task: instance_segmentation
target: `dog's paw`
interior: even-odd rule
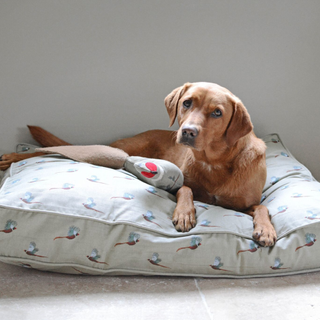
[[[20,155],[16,153],[13,153],[9,154],[4,154],[0,156],[0,170],[3,171],[8,169],[11,165],[11,164],[20,160],[19,157]]]
[[[195,207],[191,208],[187,211],[180,211],[177,207],[175,210],[173,214],[172,222],[175,227],[176,230],[180,232],[187,232],[189,231],[196,226],[196,222]]]
[[[256,242],[258,242],[259,245],[263,247],[268,247],[272,246],[276,243],[277,237],[276,232],[271,222],[267,222],[269,223],[256,223],[254,226],[253,237]]]

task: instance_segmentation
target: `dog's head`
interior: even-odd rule
[[[232,147],[239,139],[252,131],[253,127],[248,113],[241,101],[228,90],[216,84],[200,82],[198,83],[187,83],[171,92],[165,99],[165,103],[170,119],[170,125],[171,127],[177,118],[180,127],[177,134],[177,142],[181,143],[200,151],[213,146],[218,143],[226,143],[227,147]]]

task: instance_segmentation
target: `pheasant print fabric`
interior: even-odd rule
[[[161,160],[129,157],[125,165],[125,170],[116,170],[79,162],[53,155],[28,159],[12,165],[0,183],[0,261],[41,270],[77,274],[108,275],[131,275],[135,274],[219,277],[252,277],[299,273],[320,270],[320,213],[320,185],[312,176],[308,169],[296,160],[282,142],[277,133],[266,136],[268,174],[261,202],[267,206],[278,236],[277,244],[271,248],[260,247],[252,238],[253,223],[251,217],[242,213],[195,201],[197,226],[188,233],[178,233],[170,221],[176,204],[174,193],[184,183],[181,171],[171,163]]]

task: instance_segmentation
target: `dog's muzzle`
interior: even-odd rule
[[[194,147],[195,145],[195,140],[198,135],[198,130],[195,126],[191,125],[184,125],[181,129],[181,135],[179,143],[181,143],[188,146]]]

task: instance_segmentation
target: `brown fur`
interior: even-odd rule
[[[255,136],[249,114],[241,101],[228,90],[218,85],[210,83],[187,83],[171,92],[165,99],[165,103],[170,119],[170,127],[177,119],[180,127],[178,131],[153,130],[142,133],[130,138],[119,140],[110,145],[123,150],[131,156],[140,156],[164,159],[175,163],[183,172],[185,179],[184,185],[177,193],[177,205],[173,215],[173,223],[178,231],[188,231],[196,225],[195,207],[192,200],[196,200],[243,212],[252,216],[254,225],[253,238],[263,246],[273,246],[276,240],[276,233],[270,221],[269,214],[267,208],[259,203],[266,178],[265,147],[264,142]],[[56,137],[37,127],[30,127],[30,132],[36,132],[41,138],[41,145],[50,146],[57,143]],[[5,169],[6,165],[17,160],[21,160],[21,155],[12,154],[3,156],[0,165],[0,169]],[[212,116],[217,109],[222,112],[222,116]],[[191,101],[190,107],[184,106],[184,101]],[[64,144],[61,139],[58,145]]]

